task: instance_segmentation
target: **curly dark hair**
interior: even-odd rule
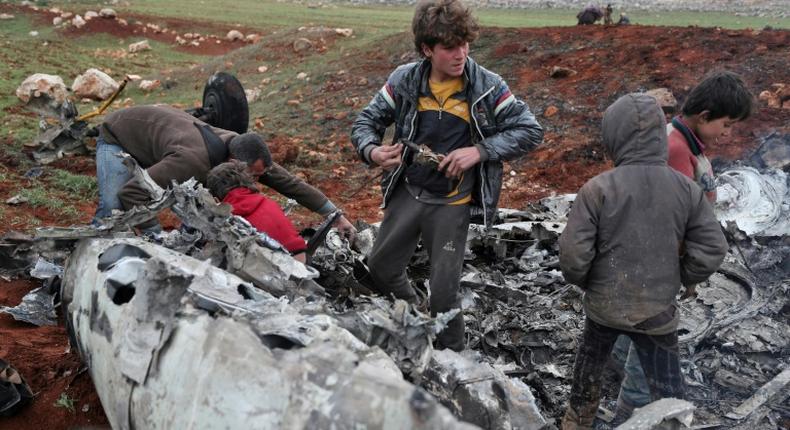
[[[412,31],[414,35],[414,45],[418,54],[424,56],[422,47],[423,43],[432,49],[438,43],[450,48],[455,47],[467,42],[472,43],[479,35],[479,25],[476,18],[472,16],[471,10],[459,0],[421,0],[417,4],[412,23]]]
[[[258,191],[255,186],[253,178],[246,170],[247,165],[243,162],[236,160],[232,160],[220,164],[213,168],[207,175],[206,185],[212,195],[222,201],[230,191],[236,188],[244,187],[254,191]]]

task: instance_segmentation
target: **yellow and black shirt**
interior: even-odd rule
[[[438,154],[447,154],[456,149],[471,146],[470,113],[466,95],[464,78],[458,78],[440,82],[429,81],[427,94],[420,94],[418,102],[418,119],[415,143],[425,145]],[[412,163],[406,170],[407,189],[417,198],[427,203],[440,204],[465,204],[471,200],[471,192],[474,185],[474,170],[469,170],[459,179],[450,179],[432,165],[423,165]]]

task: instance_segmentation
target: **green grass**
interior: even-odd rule
[[[80,200],[94,200],[97,196],[97,183],[95,177],[91,176],[74,174],[57,168],[54,172],[50,181],[54,187],[68,193],[73,197]]]
[[[63,392],[56,401],[53,405],[57,408],[63,408],[67,410],[72,413],[75,413],[75,404],[77,401],[77,399],[70,397],[67,393]]]
[[[204,0],[177,0],[166,2],[155,0],[136,0],[127,7],[115,7],[120,12],[127,11],[157,16],[221,22],[257,28],[295,27],[309,25],[322,25],[338,27],[350,27],[367,33],[390,34],[409,29],[414,6],[352,5],[333,3],[319,7],[272,0],[236,0],[232,9],[223,2]],[[678,25],[719,26],[727,28],[762,28],[767,25],[779,28],[790,28],[790,18],[739,17],[733,14],[714,12],[650,12],[634,10],[627,13],[634,23],[649,25]],[[576,10],[562,9],[480,9],[475,12],[483,26],[512,27],[532,27],[576,25]],[[73,10],[82,11],[95,6],[93,1],[76,1],[65,5]]]

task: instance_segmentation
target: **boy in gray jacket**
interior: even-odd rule
[[[566,227],[560,239],[560,265],[566,280],[584,289],[585,328],[578,347],[574,369],[574,378],[568,407],[562,423],[562,429],[590,428],[595,417],[600,396],[602,369],[619,334],[628,335],[635,345],[654,400],[665,397],[684,398],[684,386],[678,358],[677,329],[679,316],[676,297],[681,285],[692,285],[704,281],[719,267],[728,249],[728,245],[702,190],[692,181],[667,165],[667,140],[663,113],[653,98],[642,94],[629,94],[619,99],[607,109],[603,121],[603,143],[616,167],[591,179],[579,191]]]

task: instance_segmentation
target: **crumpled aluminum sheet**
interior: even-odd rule
[[[69,320],[81,354],[86,361],[112,428],[186,428],[192,426],[247,428],[292,428],[471,429],[476,427],[458,420],[425,391],[405,381],[395,363],[378,348],[365,345],[328,315],[313,313],[314,307],[304,300],[293,303],[260,290],[250,295],[250,286],[241,279],[208,264],[137,239],[92,239],[81,242],[74,252],[64,275],[63,292]],[[102,272],[97,265],[100,255],[119,245],[138,247],[151,257],[121,257]],[[107,293],[107,285],[134,287],[134,294],[123,299]]]
[[[715,207],[717,218],[724,224],[728,221],[735,222],[742,231],[751,236],[785,236],[790,230],[790,190],[786,173],[781,170],[766,170],[762,173],[753,167],[740,167],[721,172],[717,178],[717,199]]]

